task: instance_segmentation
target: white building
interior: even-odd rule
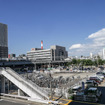
[[[54,45],[56,46],[51,46],[50,49],[44,49],[36,48],[32,48],[31,51],[27,52],[27,55],[28,59],[38,61],[54,61],[63,60],[68,57],[68,53],[65,48],[65,47]]]

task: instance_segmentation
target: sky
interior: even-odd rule
[[[41,40],[43,40],[44,49],[49,49],[51,45],[57,45],[64,46],[68,52],[69,56],[74,56],[89,55],[91,51],[94,55],[101,51],[105,46],[105,0],[0,0],[0,23],[3,23],[8,25],[8,41],[9,53],[14,53],[17,55],[21,54],[25,54],[33,48],[40,48],[41,46]]]

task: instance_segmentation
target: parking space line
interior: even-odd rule
[[[67,105],[71,103],[73,101],[71,100],[67,103],[63,105]]]

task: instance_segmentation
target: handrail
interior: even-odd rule
[[[22,77],[22,76],[15,72],[11,69],[12,73],[13,71],[15,75],[16,74],[24,80],[26,81],[24,82],[28,81],[26,82],[31,83],[32,86],[37,87],[37,89],[43,92],[48,95],[47,91],[44,90],[40,87],[31,81]]]
[[[10,72],[15,74],[16,77],[18,75],[21,79],[22,77],[22,82],[24,79],[24,83],[25,81],[29,86],[31,83],[32,86],[30,87],[34,87],[38,89],[36,90],[41,90],[38,92],[42,91],[41,93],[41,95],[43,91],[44,92],[44,96],[46,94],[38,85],[34,84],[28,80],[25,79],[17,73],[12,70],[13,69],[7,68],[11,71]],[[29,85],[29,83],[30,83],[30,84]],[[47,95],[48,95],[48,94],[47,93]]]
[[[24,83],[24,85],[25,85],[32,89],[33,90],[35,90],[38,94],[37,90],[38,92],[39,91],[39,92],[40,95],[44,93],[42,92],[43,93],[40,92],[42,90],[38,91],[40,90],[39,89],[38,87],[33,87],[31,83],[30,85],[29,82],[22,80],[19,81]],[[17,76],[17,78],[15,77],[18,81],[19,80]],[[45,95],[45,94],[42,96],[44,96],[49,97]],[[8,69],[8,74],[10,72]],[[11,72],[12,74],[13,77],[13,72]],[[15,74],[14,72],[15,76],[17,75]],[[20,76],[20,78],[21,78],[21,77]]]
[[[37,92],[37,90],[40,94],[41,95],[42,93],[44,97],[45,95],[48,99],[48,93],[40,88],[39,86],[35,84],[31,81],[27,80],[14,71],[10,68],[8,67],[4,68],[6,69],[2,68],[0,68],[0,69],[4,70],[13,76],[14,77],[21,82],[25,83],[23,84],[34,90]]]

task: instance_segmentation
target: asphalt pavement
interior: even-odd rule
[[[46,105],[48,104],[34,102],[29,102],[24,100],[24,101],[15,100],[9,99],[0,99],[0,105]]]
[[[25,104],[13,101],[1,100],[0,101],[0,105],[27,105],[29,104]]]

